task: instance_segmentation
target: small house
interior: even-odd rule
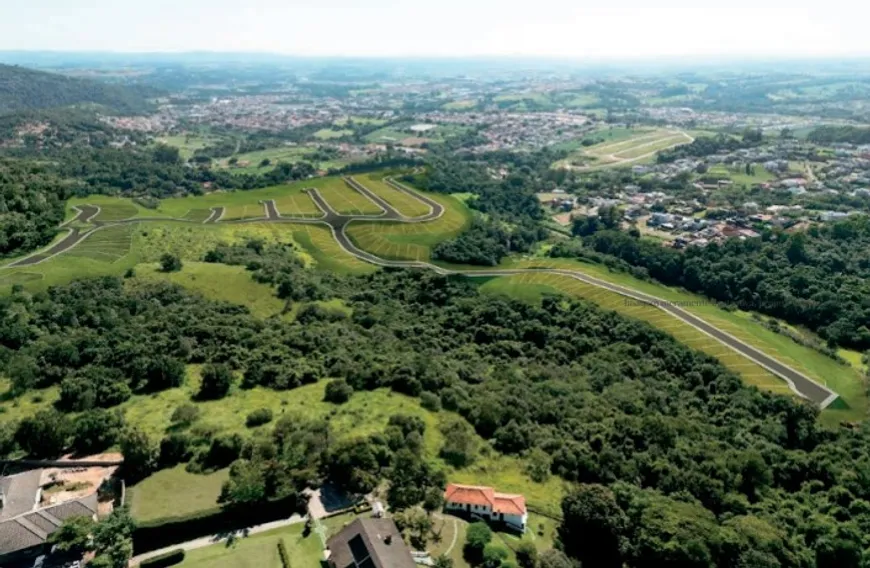
[[[528,518],[524,495],[497,493],[490,487],[449,484],[446,489],[444,497],[445,505],[445,511],[462,513],[473,518],[479,518],[492,522],[503,523],[511,528],[524,532]]]

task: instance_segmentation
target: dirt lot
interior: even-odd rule
[[[101,467],[70,467],[66,468],[50,467],[43,470],[40,484],[43,489],[42,502],[46,505],[52,505],[85,497],[95,492],[104,480],[112,476],[117,471],[117,466],[105,466]],[[89,456],[80,459],[88,461],[110,461],[122,459],[121,454],[100,454],[93,456]]]

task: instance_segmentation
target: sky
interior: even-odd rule
[[[399,0],[0,0],[0,50],[155,52],[211,51],[224,52],[263,52],[309,56],[515,56],[552,57],[585,60],[627,60],[663,57],[817,57],[870,55],[870,38],[865,30],[870,17],[870,3],[865,0],[595,0],[439,0],[433,3]]]

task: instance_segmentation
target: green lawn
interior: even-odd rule
[[[153,522],[163,519],[179,517],[218,508],[217,500],[224,482],[228,479],[229,470],[225,469],[207,475],[187,473],[183,464],[172,468],[159,471],[133,486],[127,488],[126,498],[131,508],[131,513],[138,522]]]
[[[735,169],[724,166],[714,166],[709,169],[706,176],[721,176],[730,180],[739,185],[749,185],[767,182],[777,179],[775,176],[763,168],[759,163],[754,166],[755,174],[746,174],[743,166]]]
[[[237,539],[230,545],[224,542],[187,552],[183,563],[176,565],[180,568],[282,568],[277,546],[282,538],[293,568],[319,568],[322,557],[322,551],[319,537],[313,533],[303,537],[304,524],[301,523]]]

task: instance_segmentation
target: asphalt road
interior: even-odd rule
[[[512,269],[454,270],[419,261],[396,261],[383,259],[358,248],[346,234],[346,229],[352,222],[379,221],[402,223],[417,223],[435,219],[443,215],[444,209],[441,204],[391,179],[385,181],[394,188],[406,193],[428,205],[431,211],[422,217],[405,218],[387,202],[351,178],[344,178],[347,184],[380,206],[384,212],[378,215],[342,215],[333,210],[316,189],[306,190],[325,215],[317,219],[282,217],[273,200],[264,201],[265,218],[229,221],[225,223],[270,222],[309,223],[329,226],[337,242],[348,253],[364,261],[383,267],[424,268],[446,275],[451,274],[475,277],[513,275],[533,272],[557,274],[570,277],[638,301],[652,305],[679,319],[783,379],[795,393],[825,408],[838,397],[832,390],[737,338],[721,330],[671,302],[577,272],[563,269]],[[71,229],[69,235],[51,247],[8,265],[7,267],[30,266],[67,251],[102,227],[120,224],[165,220],[156,218],[140,218],[107,223],[96,222],[98,228],[84,232],[76,228]],[[87,221],[99,213],[99,209],[91,206],[81,206],[76,220]],[[217,206],[205,223],[218,223],[224,209]]]

